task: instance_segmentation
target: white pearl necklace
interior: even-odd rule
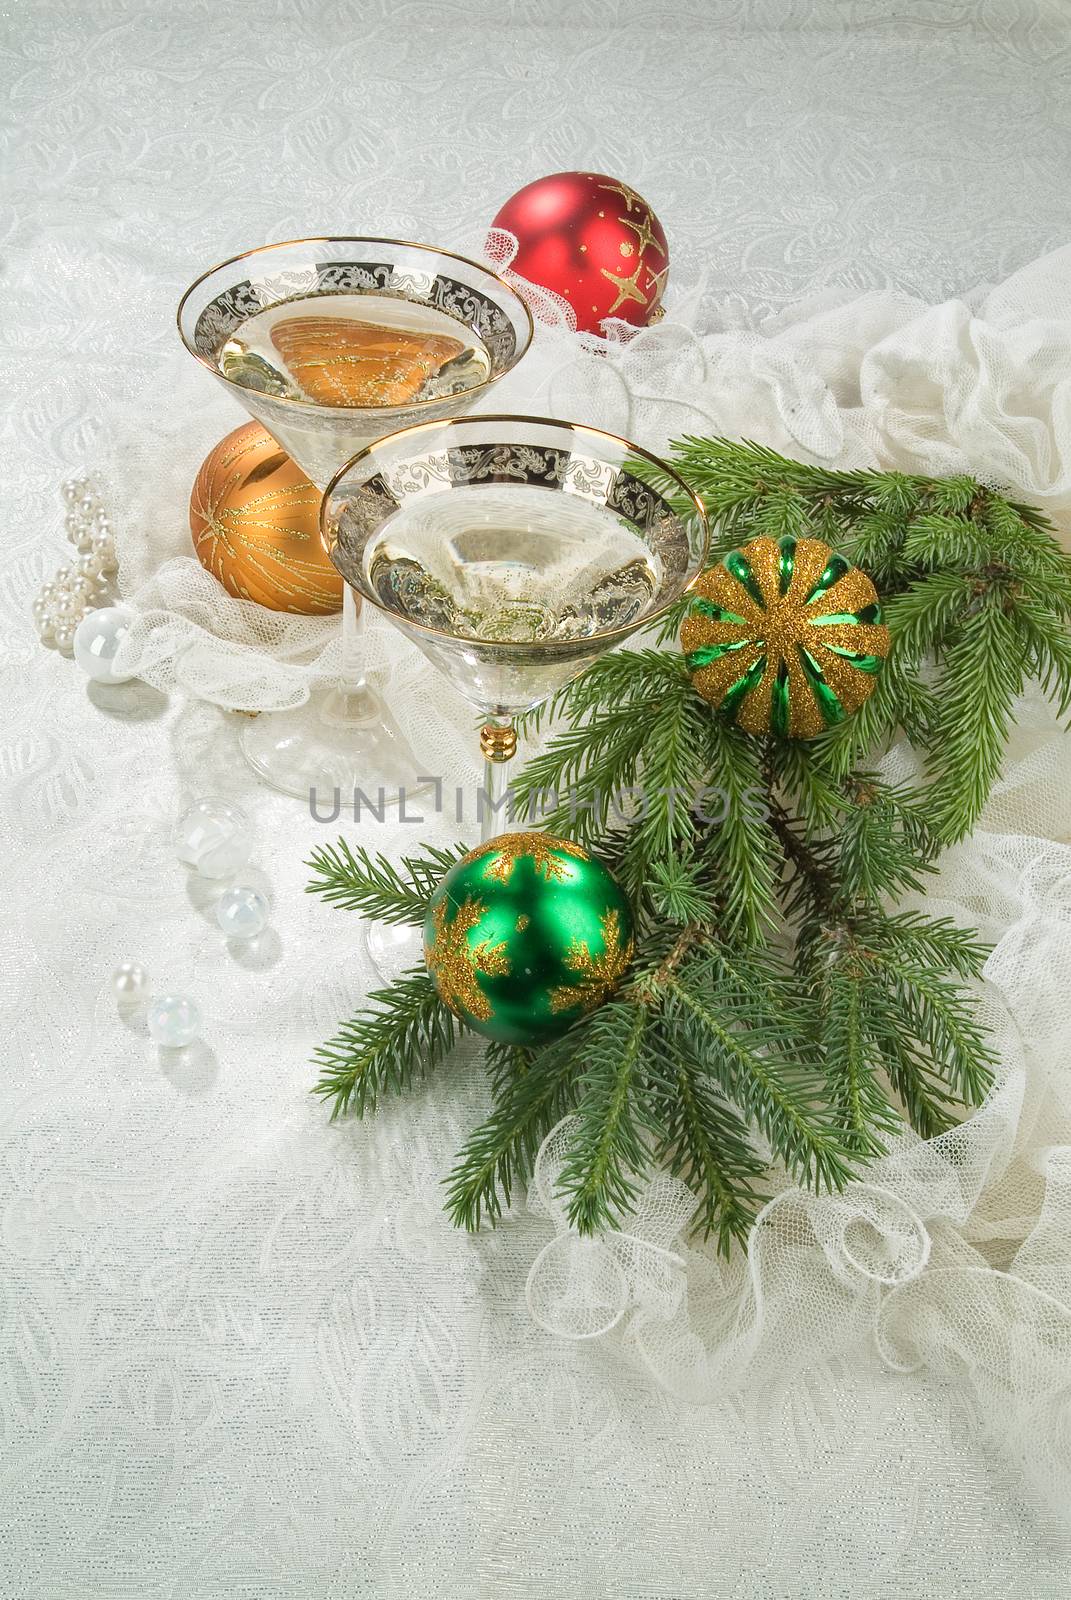
[[[87,475],[68,479],[62,486],[62,495],[67,507],[65,521],[67,536],[77,554],[77,560],[71,566],[61,566],[42,587],[32,604],[32,614],[41,642],[66,654],[71,654],[75,630],[88,611],[112,604],[112,579],[117,571],[116,549],[110,523],[97,489]]]

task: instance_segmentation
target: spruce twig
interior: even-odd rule
[[[1019,694],[1036,680],[1063,718],[1071,714],[1071,568],[1042,513],[964,475],[937,480],[895,472],[839,472],[786,459],[762,445],[687,438],[676,449],[675,466],[708,504],[716,555],[757,535],[819,537],[870,571],[880,591],[892,647],[873,694],[856,715],[807,743],[745,737],[697,699],[673,639],[681,607],[667,620],[666,648],[613,651],[524,720],[528,731],[554,720],[552,735],[514,787],[523,808],[551,831],[585,841],[629,890],[636,922],[635,963],[615,997],[542,1049],[487,1048],[492,1109],[468,1139],[447,1182],[447,1211],[460,1226],[494,1222],[529,1175],[541,1140],[567,1113],[575,1116],[561,1181],[572,1221],[588,1233],[626,1215],[649,1163],[660,1160],[698,1191],[697,1227],[726,1251],[745,1236],[764,1198],[763,1173],[772,1162],[813,1187],[838,1189],[882,1148],[903,1117],[926,1138],[944,1130],[987,1092],[995,1065],[970,997],[988,952],[971,931],[896,903],[923,890],[944,845],[972,829],[998,776]],[[458,1031],[424,973],[411,973],[384,990],[319,1053],[319,1092],[336,1112],[372,1110],[381,1094],[402,1090],[446,1055]],[[426,850],[396,864],[342,842],[314,853],[312,889],[334,904],[391,922],[422,924],[429,895],[463,850]],[[923,774],[913,786],[891,785],[879,772],[887,743],[906,735]]]
[[[331,1103],[332,1120],[350,1110],[361,1116],[374,1109],[383,1093],[402,1093],[410,1088],[415,1078],[424,1076],[451,1051],[460,1028],[450,1012],[443,1006],[426,972],[405,973],[386,989],[374,991],[367,997],[372,1007],[341,1026],[335,1037],[315,1051],[315,1060],[322,1071],[313,1091]]]

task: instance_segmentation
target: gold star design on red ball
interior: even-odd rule
[[[641,207],[644,203],[638,193],[627,185],[613,182],[609,183],[599,183],[597,187],[611,192],[615,192],[621,195],[625,203],[627,213],[631,214],[634,200]]]
[[[665,257],[666,251],[663,245],[659,243],[651,228],[651,216],[649,212],[644,217],[642,223],[636,223],[627,216],[618,218],[619,223],[632,229],[637,235],[638,246],[641,252],[652,246]]]
[[[652,268],[651,273],[653,291],[653,299],[659,299],[664,290],[669,268],[668,266],[656,272]]]
[[[646,270],[641,261],[631,276],[618,275],[605,268],[600,269],[601,275],[614,284],[618,291],[617,298],[607,314],[612,315],[627,301],[634,301],[644,306],[648,305],[647,296],[638,288],[638,278],[641,271]]]

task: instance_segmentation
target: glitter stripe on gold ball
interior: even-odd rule
[[[811,738],[854,712],[869,697],[890,645],[876,591],[869,577],[819,540],[761,537],[732,552],[700,577],[681,631],[681,641],[696,690],[748,733]]]
[[[252,601],[270,609],[304,615],[325,615],[341,610],[342,580],[324,552],[319,533],[320,493],[260,423],[247,423],[227,436],[208,454],[195,480],[190,503],[190,526],[195,552],[204,567],[235,597]]]

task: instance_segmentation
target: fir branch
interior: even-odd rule
[[[693,863],[683,858],[651,861],[644,886],[657,914],[678,927],[694,922],[714,925],[718,907],[717,895],[711,886],[702,882]]]
[[[881,943],[900,953],[907,962],[953,973],[964,979],[977,979],[991,948],[979,940],[973,930],[961,928],[946,918],[928,918],[919,912],[907,911],[898,913],[871,913],[859,918],[856,925],[860,936],[864,941]]]
[[[572,723],[579,722],[585,714],[597,708],[614,707],[624,703],[647,706],[661,700],[663,693],[674,689],[685,670],[678,656],[658,650],[638,650],[624,646],[599,657],[582,674],[565,685],[546,701],[516,719],[518,729],[527,733],[538,731],[545,723],[565,717]]]
[[[922,892],[924,875],[933,872],[935,848],[928,831],[923,808],[916,797],[866,776],[856,782],[854,803],[846,808],[838,833],[839,874],[843,897],[852,904],[861,901],[879,902],[883,897],[907,891]]]
[[[901,1027],[927,1048],[930,1058],[940,1066],[942,1077],[963,1105],[979,1104],[992,1083],[995,1060],[981,1029],[973,1019],[965,993],[935,969],[913,962],[894,948],[878,949],[870,948],[870,958],[883,973],[889,994],[900,1013]]]
[[[469,847],[461,843],[446,847],[422,846],[423,854],[419,856],[406,856],[402,858],[402,864],[408,874],[412,888],[426,900],[453,866],[468,852]]]
[[[739,934],[749,943],[761,942],[777,923],[776,889],[780,870],[775,845],[765,818],[769,797],[761,744],[713,715],[707,715],[705,749],[709,803],[717,802],[716,819],[708,829],[703,856],[723,887],[725,931],[728,936]]]
[[[568,1219],[583,1235],[616,1225],[618,1215],[627,1210],[637,1191],[637,1176],[648,1166],[648,1151],[641,1130],[652,1125],[640,1078],[647,1014],[645,1007],[630,1001],[611,1001],[602,1006],[593,1016],[585,1036],[584,1069],[578,1085],[575,1126],[560,1177],[560,1189],[569,1199]]]
[[[986,562],[991,553],[992,541],[985,527],[945,509],[917,515],[907,526],[901,552],[906,563],[931,569],[936,566],[951,568],[953,573],[965,569],[970,572]]]
[[[532,816],[556,793],[545,827],[586,841],[632,893],[638,938],[633,967],[615,997],[540,1051],[488,1047],[493,1110],[471,1136],[447,1185],[449,1213],[468,1228],[495,1218],[530,1171],[541,1139],[568,1112],[579,1118],[563,1175],[573,1220],[585,1232],[604,1226],[629,1205],[649,1160],[662,1160],[701,1192],[696,1224],[723,1248],[744,1235],[763,1200],[759,1181],[770,1152],[802,1181],[835,1189],[884,1144],[899,1106],[924,1138],[941,1131],[987,1091],[994,1060],[965,987],[978,977],[987,952],[969,930],[894,907],[903,892],[919,893],[943,844],[971,828],[998,773],[1018,693],[1033,677],[1065,716],[1071,713],[1071,562],[1057,547],[1045,516],[964,475],[940,480],[893,472],[838,472],[786,459],[763,446],[691,438],[680,443],[676,465],[709,506],[716,554],[759,534],[821,537],[876,578],[892,642],[885,666],[861,711],[808,743],[748,738],[697,700],[678,649],[615,650],[524,720],[533,731],[552,716],[563,722],[514,789]],[[319,1092],[339,1110],[365,1111],[444,1057],[458,1031],[424,974],[411,974],[385,990],[322,1051]],[[312,892],[381,920],[422,923],[427,900],[462,850],[426,850],[397,864],[343,844],[314,853]],[[874,774],[883,747],[904,734],[921,754],[927,788],[897,789]],[[663,640],[679,622],[686,600],[664,619]],[[648,797],[627,806],[621,792],[640,784]]]
[[[652,1098],[660,1129],[654,1150],[655,1157],[691,1188],[700,1202],[695,1225],[703,1236],[714,1235],[720,1253],[728,1256],[732,1242],[744,1242],[758,1212],[769,1196],[761,1188],[767,1163],[755,1149],[747,1124],[724,1098],[715,1093],[707,1074],[680,1035],[662,1030],[653,1054]]]
[[[550,833],[564,833],[583,842],[606,828],[612,811],[621,807],[623,794],[634,785],[648,729],[629,706],[606,712],[594,726],[581,722],[556,735],[541,754],[529,760],[510,788],[518,815],[536,820]]]
[[[586,841],[606,831],[612,815],[622,816],[642,781],[639,816],[622,852],[621,865],[628,878],[631,859],[648,854],[647,846],[663,855],[692,836],[691,795],[705,716],[679,656],[653,651],[620,651],[604,657],[556,696],[556,708],[570,724],[549,741],[545,751],[528,762],[513,787],[514,804],[522,816],[540,816],[544,828]]]
[[[765,756],[764,779],[769,789],[790,799],[800,817],[805,837],[822,834],[833,828],[850,805],[849,792],[837,760],[832,758],[829,746],[820,740],[799,741],[787,740],[769,740]]]
[[[976,579],[959,572],[938,571],[929,573],[886,601],[885,616],[892,642],[890,657],[895,653],[900,663],[909,669],[916,668],[925,656],[941,647],[956,624],[962,620],[977,595],[979,586]]]
[[[441,1002],[426,971],[415,971],[400,976],[388,988],[368,994],[369,1007],[341,1026],[337,1034],[313,1054],[322,1072],[312,1091],[331,1103],[331,1119],[353,1110],[359,1117],[375,1109],[381,1094],[407,1092],[415,1079],[425,1077],[452,1049],[460,1026]]]
[[[475,1232],[484,1221],[495,1223],[511,1200],[514,1187],[529,1178],[539,1145],[553,1127],[573,1108],[583,1028],[580,1024],[559,1040],[537,1053],[491,1044],[486,1057],[492,1076],[493,1108],[489,1116],[471,1132],[445,1182],[447,1212],[454,1224]]]
[[[988,595],[977,611],[968,617],[944,651],[942,685],[934,741],[927,755],[934,782],[932,802],[933,830],[950,843],[967,834],[976,821],[999,771],[1010,727],[1013,705],[1024,685],[1027,649],[1008,612]]]
[[[1065,720],[1071,713],[1071,635],[1064,620],[1055,612],[1021,594],[1012,601],[1012,612],[1028,653],[1028,668],[1047,696],[1055,702],[1058,716]]]
[[[667,986],[672,1003],[667,1016],[680,1027],[695,1057],[703,1062],[729,1099],[754,1120],[777,1156],[795,1176],[820,1188],[839,1189],[852,1176],[851,1149],[823,1102],[821,1079],[807,1068],[798,1067],[769,1050],[767,1037],[750,1033],[718,1012],[718,996],[709,990],[700,974],[685,967],[670,979]]]
[[[713,935],[710,929],[700,925],[685,929],[673,950],[671,960],[663,961],[649,983],[657,993],[660,984],[667,983],[684,957],[688,957],[689,974],[709,994],[715,994],[724,1019],[760,1037],[770,1046],[788,1055],[794,1053],[800,1066],[809,1055],[807,1040],[811,1021],[777,951],[761,946],[734,946]]]
[[[897,1114],[882,1089],[874,1066],[880,1061],[870,1030],[868,972],[851,943],[842,946],[822,971],[820,1045],[828,1091],[836,1119],[850,1148],[860,1157],[872,1157],[884,1151],[884,1136],[897,1128]]]
[[[845,907],[836,876],[836,844],[825,837],[807,838],[805,826],[798,823],[771,788],[768,815],[770,827],[781,848],[786,878],[787,910],[793,917],[815,913],[836,923],[844,915]]]
[[[638,767],[642,780],[642,803],[630,832],[626,862],[627,886],[635,888],[643,881],[644,869],[652,862],[669,859],[690,844],[696,833],[696,774],[703,771],[710,721],[709,711],[682,675],[663,698],[659,714],[647,724]],[[641,864],[638,872],[627,871],[634,861]]]
[[[939,1068],[916,1041],[905,1035],[894,1003],[879,987],[870,993],[869,1002],[875,1033],[881,1040],[882,1062],[892,1090],[905,1111],[910,1125],[924,1139],[933,1138],[953,1126],[962,1110],[962,1104],[942,1080]]]
[[[459,845],[452,850],[429,850],[424,858],[404,860],[403,865],[409,870],[407,878],[382,854],[372,854],[362,847],[352,847],[341,837],[335,845],[316,847],[306,864],[317,874],[306,887],[306,892],[318,894],[339,908],[357,911],[366,918],[391,924],[422,925],[430,892],[445,873],[464,852],[465,847]]]

